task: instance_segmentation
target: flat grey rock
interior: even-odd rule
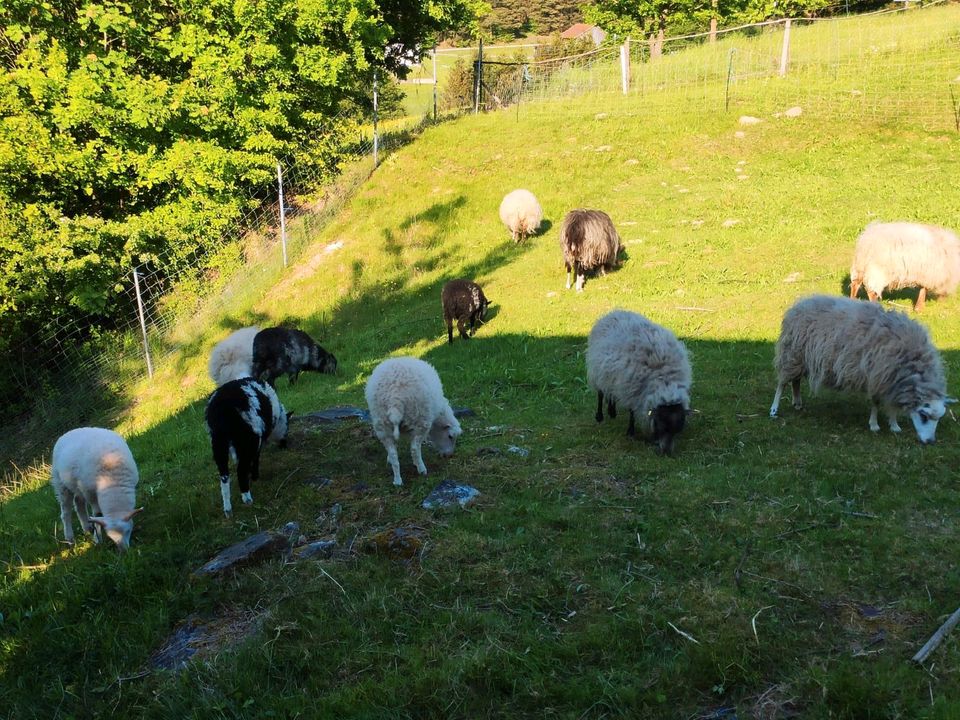
[[[286,536],[272,531],[265,531],[254,535],[222,551],[193,574],[199,576],[216,575],[227,570],[256,562],[261,562],[270,558],[287,552],[290,546],[290,542]]]
[[[306,544],[294,551],[294,558],[298,560],[304,559],[322,557],[329,558],[336,546],[336,540],[320,540],[318,541],[310,542]]]
[[[423,500],[422,507],[427,509],[456,506],[464,507],[473,501],[480,493],[477,489],[467,485],[459,484],[449,480],[444,480]]]

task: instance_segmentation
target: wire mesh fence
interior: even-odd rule
[[[11,482],[19,463],[35,458],[62,431],[81,424],[113,424],[133,385],[148,373],[147,354],[155,367],[201,335],[205,325],[237,304],[239,294],[266,290],[298,255],[340,203],[374,168],[374,146],[381,157],[407,139],[410,128],[423,120],[503,108],[534,119],[555,115],[558,103],[580,97],[591,110],[611,109],[625,115],[669,116],[680,110],[711,116],[720,113],[768,116],[796,106],[841,122],[875,120],[917,130],[960,132],[960,5],[940,1],[924,7],[825,20],[803,19],[783,20],[682,37],[627,42],[558,55],[533,45],[462,49],[434,52],[411,72],[407,88],[416,87],[405,118],[384,123],[340,116],[329,121],[349,129],[342,135],[356,138],[343,151],[338,180],[330,184],[321,165],[277,158],[282,187],[248,191],[236,215],[225,220],[218,241],[179,256],[138,259],[130,269],[117,306],[126,309],[107,331],[95,331],[81,321],[52,317],[40,333],[8,351],[2,367],[22,404],[0,431],[0,487]]]

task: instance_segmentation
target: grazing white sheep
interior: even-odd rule
[[[921,287],[914,308],[918,312],[923,309],[928,291],[936,295],[951,295],[960,283],[960,238],[954,233],[942,227],[907,222],[871,223],[857,239],[850,275],[850,297],[855,299],[861,286],[865,287],[870,301],[878,300],[885,289],[896,290],[909,287]]]
[[[499,210],[500,219],[509,230],[514,241],[519,242],[538,231],[543,217],[542,209],[536,197],[530,191],[523,189],[518,189],[509,193],[503,198]]]
[[[582,291],[585,280],[585,273],[597,269],[603,274],[619,264],[618,256],[622,246],[620,238],[610,217],[605,213],[598,210],[577,209],[571,211],[565,216],[560,229],[560,242],[567,275],[566,288],[571,289],[571,273],[576,275],[576,292]]]
[[[774,365],[779,379],[769,416],[776,417],[783,388],[791,382],[794,408],[801,408],[800,383],[803,376],[808,376],[811,389],[815,394],[821,387],[865,393],[871,401],[869,427],[873,432],[880,431],[877,420],[878,406],[884,406],[891,431],[900,432],[897,418],[899,411],[909,414],[921,443],[933,444],[938,421],[945,414],[945,405],[956,401],[946,397],[945,378],[941,357],[923,326],[898,311],[885,311],[881,305],[838,297],[820,295],[800,299],[785,313],[776,347]]]
[[[393,471],[395,485],[402,485],[396,444],[401,428],[411,433],[411,455],[420,475],[428,474],[421,453],[421,444],[427,439],[443,457],[450,457],[454,452],[457,439],[462,431],[449,403],[444,397],[441,381],[434,368],[426,362],[412,357],[386,359],[375,368],[364,389],[374,432],[387,451],[388,462]]]
[[[71,507],[75,506],[83,530],[88,533],[94,533],[94,525],[100,525],[121,551],[128,548],[133,527],[132,518],[143,508],[135,509],[135,497],[138,480],[138,469],[128,445],[123,438],[112,430],[90,427],[82,427],[67,432],[58,439],[53,448],[51,482],[60,505],[65,539],[71,546],[74,542]]]
[[[586,356],[588,384],[598,394],[596,421],[603,421],[603,402],[606,395],[608,415],[615,418],[617,403],[629,409],[628,436],[635,436],[635,419],[640,416],[657,445],[657,452],[672,454],[676,436],[684,429],[686,417],[690,407],[690,392],[692,385],[692,372],[686,348],[671,331],[634,312],[616,309],[600,318],[594,325],[589,335]]]
[[[211,378],[218,387],[232,380],[252,376],[254,338],[260,330],[257,326],[238,329],[214,347],[208,363],[208,371]]]

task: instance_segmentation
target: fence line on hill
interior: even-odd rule
[[[768,117],[794,105],[844,121],[867,119],[897,122],[913,129],[960,132],[960,9],[941,0],[923,8],[874,13],[869,27],[862,16],[772,21],[718,31],[663,39],[602,47],[570,56],[538,60],[490,59],[474,65],[480,76],[480,98],[462,102],[448,99],[441,116],[448,117],[482,109],[538,114],[555,112],[554,103],[567,98],[593,96],[596,107],[630,115],[671,113],[677,106],[711,115],[726,111]],[[0,491],[10,483],[10,469],[48,445],[65,429],[94,421],[110,423],[124,393],[198,336],[215,313],[225,311],[250,287],[265,289],[299,253],[339,201],[375,169],[374,147],[381,156],[403,142],[403,136],[385,136],[374,117],[368,127],[338,116],[330,122],[353,122],[358,141],[349,149],[340,182],[325,185],[319,168],[277,158],[279,188],[268,197],[248,190],[244,212],[224,230],[217,242],[190,256],[158,263],[142,258],[131,267],[121,295],[130,315],[116,321],[111,352],[91,351],[89,329],[81,322],[52,317],[44,331],[11,351],[7,364],[16,385],[37,403],[25,421],[0,430]],[[37,347],[47,352],[45,384],[62,375],[63,385],[39,386],[33,372]]]

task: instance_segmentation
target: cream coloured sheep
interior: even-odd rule
[[[208,371],[211,378],[218,387],[232,380],[238,379],[252,375],[253,367],[253,345],[255,336],[261,331],[257,326],[238,329],[214,347],[208,363]]]
[[[128,548],[133,527],[132,518],[143,508],[135,509],[138,469],[128,445],[122,437],[112,430],[93,427],[84,427],[71,430],[60,437],[54,445],[52,459],[51,482],[60,505],[65,541],[72,545],[74,541],[71,507],[75,508],[83,530],[98,539],[94,525],[100,526],[121,551]]]
[[[499,215],[501,220],[511,232],[512,239],[516,242],[520,242],[537,231],[542,221],[543,215],[542,209],[536,197],[530,191],[523,189],[517,189],[507,194],[502,200],[499,210]]]
[[[462,431],[449,403],[444,396],[441,381],[435,369],[425,361],[411,357],[399,357],[385,360],[374,369],[365,387],[365,395],[374,432],[386,450],[388,463],[393,468],[393,485],[402,485],[396,444],[401,428],[411,433],[411,455],[420,475],[427,475],[427,470],[422,460],[421,447],[424,440],[429,441],[442,457],[450,457],[455,450],[456,442]]]
[[[671,331],[636,313],[624,310],[615,310],[600,318],[594,325],[588,338],[586,357],[588,385],[598,393],[596,421],[603,421],[603,402],[606,395],[608,416],[615,418],[617,404],[629,408],[628,436],[634,436],[636,417],[641,417],[657,446],[658,453],[672,454],[676,436],[684,429],[687,414],[690,408],[690,392],[692,385],[692,372],[686,348]]]
[[[801,408],[800,385],[802,377],[808,376],[811,389],[815,394],[821,387],[865,393],[871,401],[869,428],[875,432],[879,431],[878,406],[884,406],[891,432],[901,432],[896,416],[902,411],[910,416],[920,441],[925,444],[933,444],[938,422],[945,412],[945,405],[955,400],[946,397],[946,386],[942,360],[924,327],[901,312],[885,310],[878,304],[831,296],[817,295],[798,300],[785,314],[776,347],[774,365],[779,379],[769,416],[776,417],[784,386],[791,382],[794,408]]]
[[[936,295],[951,295],[960,283],[960,238],[954,233],[942,227],[908,222],[871,223],[857,239],[850,274],[850,297],[855,299],[861,286],[865,287],[870,301],[878,300],[885,289],[896,290],[909,287],[921,287],[914,308],[918,312],[923,309],[928,291]]]

